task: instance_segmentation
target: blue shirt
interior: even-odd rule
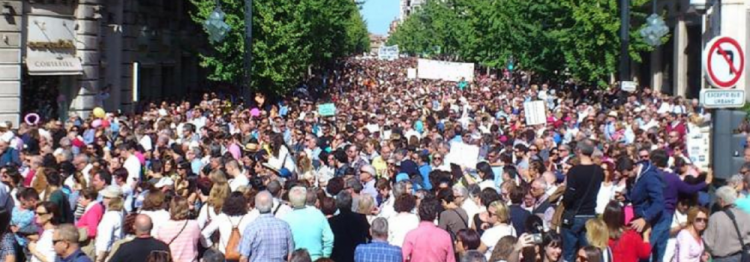
[[[327,219],[320,211],[313,207],[305,207],[303,208],[296,208],[291,212],[287,213],[283,220],[287,222],[291,229],[295,245],[297,249],[302,248],[307,249],[313,261],[321,257],[330,257],[333,248],[334,236]]]
[[[419,171],[422,177],[423,183],[423,188],[428,191],[432,189],[432,186],[429,179],[429,174],[432,170],[432,168],[430,167],[431,166],[426,164],[419,167]]]
[[[242,234],[242,239],[239,246],[239,251],[241,255],[247,257],[251,262],[258,261],[285,261],[288,254],[292,252],[295,248],[290,227],[287,223],[280,219],[276,218],[271,213],[261,214],[261,215],[247,226]]]
[[[400,247],[391,245],[384,241],[375,239],[369,244],[361,244],[356,247],[355,251],[354,262],[399,262],[403,261],[402,256],[402,252]]]
[[[78,250],[69,256],[64,258],[62,258],[59,256],[56,257],[55,262],[92,262],[92,260],[82,252],[79,247],[79,249]]]

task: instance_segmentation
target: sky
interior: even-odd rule
[[[369,33],[384,35],[387,34],[389,29],[390,23],[399,15],[400,0],[366,0],[361,11],[367,23]]]

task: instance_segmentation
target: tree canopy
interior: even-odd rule
[[[269,94],[281,95],[293,89],[304,77],[309,68],[324,70],[333,66],[338,59],[369,50],[369,37],[365,22],[359,12],[358,3],[350,0],[305,0],[259,1],[255,0],[252,5],[252,64],[250,88]],[[211,43],[211,50],[200,54],[202,60],[201,65],[210,70],[209,80],[233,83],[242,86],[247,86],[243,81],[243,59],[246,51],[245,42],[244,0],[190,0],[196,11],[190,14],[194,22],[202,24],[216,7],[217,2],[226,14],[225,21],[232,29],[222,42]],[[197,37],[207,37],[205,34]]]
[[[620,22],[618,0],[446,0],[442,1],[428,1],[411,14],[389,38],[389,44],[398,44],[402,52],[419,56],[436,54],[461,61],[478,63],[483,66],[497,69],[504,68],[512,56],[516,68],[527,70],[544,79],[559,79],[568,74],[579,81],[596,85],[605,85],[610,76],[616,72],[620,53],[620,40],[619,36]],[[650,47],[644,43],[638,31],[644,24],[648,0],[632,0],[631,7],[630,57],[639,62],[641,52],[649,51]]]

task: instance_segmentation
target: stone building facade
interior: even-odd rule
[[[179,98],[201,87],[205,73],[199,66],[198,52],[206,46],[206,39],[200,26],[190,19],[191,5],[188,0],[0,0],[0,9],[5,19],[0,19],[0,121],[11,121],[16,127],[27,113],[37,113],[45,119],[57,118],[66,119],[71,111],[86,116],[95,106],[102,106],[108,111],[121,110],[125,113],[132,112],[140,102],[164,97]]]

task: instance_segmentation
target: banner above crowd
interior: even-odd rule
[[[462,77],[466,81],[473,81],[474,77],[474,63],[464,63],[440,61],[425,59],[418,59],[417,77],[421,79],[441,80],[450,81],[461,81]]]
[[[399,58],[399,53],[400,53],[398,45],[395,45],[391,46],[381,46],[378,50],[378,58],[381,60],[394,60]]]

